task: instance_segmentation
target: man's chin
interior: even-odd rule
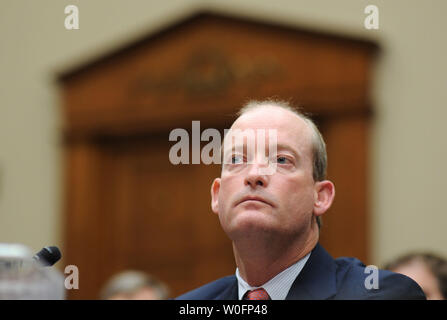
[[[262,233],[270,233],[275,231],[275,222],[271,214],[265,212],[246,210],[245,211],[238,213],[231,218],[233,218],[229,223],[224,229],[231,239],[237,237],[242,236],[246,237],[251,234],[258,237],[262,235]]]

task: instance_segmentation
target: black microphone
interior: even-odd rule
[[[60,250],[55,246],[48,246],[50,247],[45,247],[33,256],[33,259],[39,262],[41,265],[46,266],[51,266],[55,264],[61,257],[62,256]]]

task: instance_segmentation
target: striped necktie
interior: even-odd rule
[[[265,289],[261,288],[253,290],[249,291],[248,291],[244,294],[243,299],[244,300],[271,300],[270,296],[268,294]]]

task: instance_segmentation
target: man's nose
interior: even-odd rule
[[[264,174],[262,174],[261,165],[262,167],[266,166],[258,163],[253,163],[255,164],[249,164],[249,170],[247,173],[244,181],[245,185],[247,185],[253,188],[254,188],[258,187],[256,186],[267,187],[268,183],[268,176]]]

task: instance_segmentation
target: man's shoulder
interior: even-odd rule
[[[425,295],[419,285],[413,280],[406,276],[386,270],[379,269],[374,265],[367,266],[359,260],[355,258],[342,257],[334,260],[337,266],[337,285],[338,289],[335,299],[382,299],[386,300],[399,299],[425,299]]]
[[[206,284],[200,287],[186,293],[176,298],[176,300],[202,300],[225,299],[230,299],[223,295],[229,289],[237,284],[237,280],[235,276],[231,275],[232,276],[227,276]]]

